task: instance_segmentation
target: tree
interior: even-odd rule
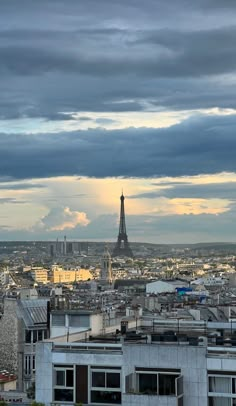
[[[26,390],[27,396],[29,399],[35,399],[35,382],[33,382],[31,386]]]

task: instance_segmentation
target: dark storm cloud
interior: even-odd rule
[[[119,31],[118,39],[116,30],[83,30],[72,33],[72,37],[60,42],[60,35],[53,42],[50,35],[38,37],[29,31],[24,41],[24,34],[19,44],[17,37],[12,45],[12,35],[8,44],[7,38],[3,36],[0,46],[0,75],[7,75],[11,74],[20,76],[39,75],[49,72],[60,72],[67,75],[76,73],[80,75],[99,77],[105,76],[120,77],[133,73],[137,76],[159,78],[168,77],[172,78],[181,77],[197,77],[234,72],[236,65],[235,46],[236,26],[200,31],[181,31],[165,29],[158,30],[132,31],[127,30]],[[79,46],[75,47],[69,46],[70,41],[74,40],[80,37]],[[111,45],[114,41],[115,48],[106,47],[107,43]],[[86,49],[86,45],[92,50]],[[117,46],[121,46],[118,51]]]
[[[100,129],[94,130],[47,134],[26,135],[18,134],[0,134],[0,173],[4,176],[17,179],[36,178],[65,175],[73,175],[97,177],[117,176],[130,177],[178,176],[193,175],[204,173],[216,173],[224,171],[235,172],[236,168],[235,158],[236,140],[235,136],[236,126],[236,116],[203,116],[197,119],[189,119],[182,123],[168,128],[156,129],[142,128],[138,129],[132,128],[121,130],[108,131]]]
[[[52,121],[73,119],[71,115],[64,116],[62,112],[140,111],[146,108],[145,101],[151,102],[154,108],[164,110],[172,109],[177,110],[216,107],[235,107],[234,76],[236,65],[235,39],[236,33],[235,21],[236,15],[235,1],[201,0],[194,2],[187,0],[176,0],[170,4],[159,0],[149,0],[145,2],[138,0],[123,1],[91,0],[84,2],[73,0],[60,0],[36,2],[32,0],[21,0],[21,8],[18,1],[0,2],[0,72],[2,80],[0,86],[1,97],[0,106],[0,118],[9,120],[24,117],[41,117]]]

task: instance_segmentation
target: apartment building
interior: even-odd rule
[[[128,406],[134,405],[147,406],[236,406],[236,340],[233,336],[229,337],[217,334],[212,336],[203,336],[197,333],[199,326],[189,334],[176,334],[172,331],[166,331],[161,334],[150,332],[150,329],[139,326],[139,331],[130,331],[126,329],[127,324],[124,320],[121,326],[122,334],[117,331],[81,339],[78,335],[70,336],[70,342],[58,339],[52,339],[37,344],[36,357],[36,400],[49,406],[53,404],[62,405],[78,403],[93,405],[116,404]]]
[[[90,271],[86,269],[65,269],[56,265],[52,265],[52,282],[55,283],[71,283],[79,281],[85,281],[89,279],[93,279],[93,277]]]
[[[43,268],[44,267],[32,267],[30,272],[33,279],[38,283],[47,284],[49,280],[48,279],[48,275],[49,271],[48,270]]]
[[[4,312],[0,320],[0,368],[5,369],[14,374],[17,374],[17,389],[25,391],[27,389],[31,386],[35,379],[35,342],[48,338],[47,319],[47,299],[35,299],[5,298],[4,303]]]

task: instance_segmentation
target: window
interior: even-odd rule
[[[102,403],[107,404],[105,403],[112,404],[121,404],[121,392],[116,392],[98,391],[92,391],[91,394],[91,402],[94,403]]]
[[[179,399],[178,397],[178,401],[177,406],[184,406],[183,403],[183,397],[180,397]]]
[[[210,375],[208,383],[209,383],[209,392],[208,397],[209,401],[208,402],[209,406],[236,406],[236,376],[230,376],[233,372],[225,374],[225,376],[221,375]]]
[[[110,388],[120,388],[120,375],[119,373],[109,372],[111,373],[107,374],[107,387]]]
[[[105,372],[92,372],[92,386],[95,387],[104,387],[102,388],[106,387],[105,380],[105,376],[106,378]]]
[[[236,394],[236,378],[232,378],[232,393]]]
[[[69,367],[54,367],[55,372],[54,385],[54,399],[55,401],[64,402],[73,402],[74,400],[74,370],[73,366]]]
[[[229,377],[209,377],[209,392],[222,393],[231,393],[231,378]]]
[[[107,370],[102,369],[98,369],[92,368],[91,371],[91,394],[90,392],[91,403],[114,404],[121,404],[121,386],[120,369],[105,369]]]
[[[35,373],[35,355],[33,355],[32,358],[32,369]]]
[[[230,398],[222,397],[209,397],[209,400],[208,405],[211,406],[231,406],[235,404],[233,403],[232,405],[231,400]]]
[[[25,330],[25,343],[31,343],[31,331],[29,330]]]
[[[165,373],[158,371],[137,371],[137,389],[139,393],[148,394],[153,394],[161,396],[176,396],[182,394],[181,388],[181,384],[179,382],[179,389],[178,386],[178,380],[181,376],[173,373]]]
[[[69,315],[69,326],[72,327],[90,327],[90,316],[86,315]]]
[[[31,373],[31,359],[30,355],[25,355],[24,360],[24,374],[26,375],[30,375]]]
[[[55,314],[53,314],[52,317],[52,326],[65,326],[65,315]]]
[[[139,392],[145,394],[157,394],[157,374],[150,374],[140,373],[139,376]]]
[[[43,337],[43,330],[39,330],[38,333],[38,341],[42,341]]]
[[[159,395],[163,395],[167,396],[171,395],[175,395],[176,391],[175,390],[175,381],[177,377],[178,376],[173,375],[163,374],[159,374]]]
[[[38,330],[34,330],[33,333],[33,343],[36,343],[38,338],[37,331]]]

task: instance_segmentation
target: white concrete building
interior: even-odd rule
[[[146,293],[154,294],[167,293],[175,292],[175,286],[170,283],[165,282],[161,281],[156,281],[154,282],[148,283],[146,286]]]
[[[145,406],[236,406],[236,348],[207,346],[206,343],[192,345],[186,342],[182,343],[129,342],[125,342],[117,344],[92,342],[58,343],[48,342],[37,343],[36,366],[36,400],[44,403],[48,406],[54,404],[68,404],[81,403],[90,405],[119,404],[127,406],[135,405]]]
[[[196,321],[182,321],[175,324],[175,320],[163,321],[164,327],[159,326],[156,319],[142,318],[136,323],[135,319],[121,319],[121,326],[122,336],[116,327],[103,329],[102,320],[98,314],[86,313],[75,313],[71,311],[65,313],[64,327],[74,322],[77,327],[84,324],[84,329],[69,335],[51,338],[36,345],[36,401],[45,403],[46,406],[57,405],[68,405],[78,403],[91,405],[118,404],[128,406],[236,406],[236,335],[232,334],[236,327],[236,323],[229,323]],[[57,312],[52,312],[51,329],[52,335],[57,333],[53,325],[53,317],[63,313]],[[208,333],[218,331],[217,335]]]

